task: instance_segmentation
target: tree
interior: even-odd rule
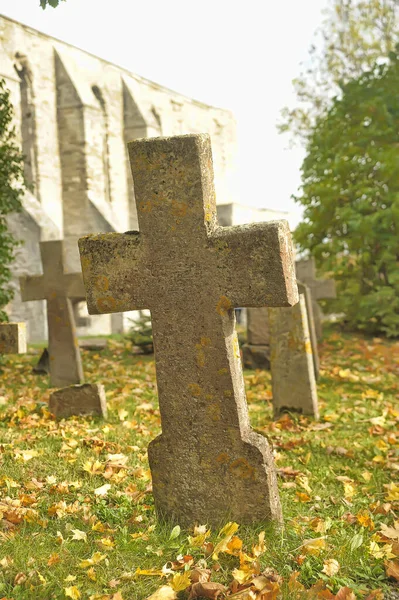
[[[22,211],[22,200],[25,190],[25,185],[23,171],[23,156],[16,142],[15,129],[12,125],[13,109],[10,99],[10,93],[6,88],[4,79],[0,79],[0,321],[6,320],[6,313],[1,309],[12,299],[13,293],[9,284],[11,277],[10,266],[14,257],[14,249],[17,244],[7,226],[7,214]]]
[[[59,5],[61,1],[67,1],[65,0],[40,0],[40,6],[42,7],[43,11],[48,5],[54,8],[55,8]]]
[[[399,37],[399,0],[331,0],[321,27],[316,33],[315,42],[309,50],[309,63],[304,65],[299,77],[293,81],[298,105],[293,108],[285,107],[282,112],[283,119],[278,128],[280,132],[290,132],[293,139],[305,144],[316,120],[331,104],[333,98],[341,93],[341,86],[371,68],[378,60],[383,59],[394,49]]]
[[[323,267],[334,275],[338,283],[338,297],[335,308],[344,312],[349,325],[373,334],[384,333],[389,336],[399,336],[399,94],[399,47],[391,54],[387,64],[379,65],[341,87],[341,96],[334,99],[326,115],[319,117],[308,140],[306,157],[302,166],[302,193],[294,199],[304,207],[304,220],[295,231],[295,239],[301,249],[309,251]]]

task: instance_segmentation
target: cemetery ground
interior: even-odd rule
[[[88,417],[73,418],[56,423],[47,410],[49,394],[46,377],[30,373],[38,355],[6,356],[0,381],[0,596],[7,600],[64,598],[100,600],[223,598],[270,600],[280,598],[335,598],[339,600],[397,598],[399,575],[399,342],[343,334],[337,329],[326,330],[321,348],[322,367],[319,388],[320,422],[297,415],[286,415],[273,423],[270,373],[263,371],[245,371],[248,402],[253,428],[269,437],[274,449],[284,516],[284,528],[278,530],[262,523],[256,528],[225,522],[210,531],[204,522],[192,531],[181,530],[176,523],[162,524],[155,519],[146,449],[150,440],[160,432],[160,418],[157,403],[154,360],[151,356],[132,356],[130,342],[110,337],[106,351],[82,351],[86,382],[105,384],[108,404],[108,421]],[[5,390],[3,381],[13,381]]]

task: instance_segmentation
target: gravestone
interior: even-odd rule
[[[322,339],[322,312],[318,302],[319,300],[324,299],[336,298],[336,287],[334,279],[316,279],[316,273],[315,260],[312,256],[310,259],[296,261],[296,271],[297,279],[308,286],[311,292],[312,298],[314,321],[317,339]]]
[[[286,410],[299,412],[305,415],[311,415],[318,418],[317,392],[307,314],[304,294],[302,293],[298,304],[290,308],[269,308],[270,344],[270,356],[274,415],[278,416]]]
[[[71,298],[83,297],[85,292],[81,273],[66,273],[64,267],[63,244],[61,240],[54,241],[40,242],[40,249],[43,268],[43,275],[26,276],[20,278],[21,296],[23,301],[30,301],[46,299],[47,303],[47,319],[48,323],[50,383],[51,387],[60,387],[83,382],[83,373],[74,320]]]
[[[26,353],[27,349],[26,340],[26,327],[25,323],[0,323],[0,355],[5,354],[19,354]]]
[[[149,138],[128,143],[136,199],[140,232],[101,234],[81,238],[79,244],[89,312],[96,313],[151,309],[162,434],[150,443],[148,450],[157,514],[185,525],[191,525],[195,522],[217,524],[230,518],[245,523],[282,519],[272,452],[266,438],[255,433],[250,427],[235,324],[234,307],[251,306],[289,306],[297,302],[292,244],[287,223],[283,221],[234,227],[217,227],[212,160],[209,135],[189,135],[169,138]]]
[[[104,386],[100,384],[84,384],[82,385],[73,385],[57,390],[50,395],[49,407],[50,411],[57,419],[66,418],[73,416],[94,414],[105,418],[107,415],[107,410]]]
[[[269,323],[268,308],[247,308],[247,343],[242,346],[244,367],[251,369],[270,369],[270,330]],[[317,342],[314,321],[312,299],[310,289],[301,282],[297,281],[298,288],[298,292],[304,295],[308,322],[315,376],[316,380],[318,379],[320,366]]]

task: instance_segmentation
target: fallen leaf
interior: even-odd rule
[[[99,487],[94,490],[95,495],[103,497],[104,496],[106,496],[111,487],[111,485],[109,484],[104,484],[104,485]]]
[[[173,577],[172,581],[170,583],[171,586],[175,592],[183,591],[184,590],[188,588],[191,584],[191,575],[190,571],[186,571],[185,573],[179,574],[181,573],[176,573]]]
[[[147,598],[146,600],[173,600],[177,599],[177,595],[173,589],[169,586],[168,585],[164,585],[159,588],[155,593],[148,597]]]
[[[324,564],[322,571],[323,572],[329,577],[331,577],[337,574],[340,568],[339,562],[335,559],[328,559],[324,561],[323,566]]]
[[[188,600],[192,600],[198,598],[204,598],[212,600],[216,600],[221,597],[228,590],[225,586],[221,584],[212,582],[207,582],[203,583],[199,582],[194,584],[193,583]]]
[[[348,587],[342,587],[338,592],[335,597],[335,600],[356,600],[356,596],[352,590]]]
[[[388,538],[399,542],[399,521],[395,521],[394,526],[395,527],[389,527],[384,524],[381,524],[381,532],[384,536]]]
[[[393,578],[397,581],[399,581],[399,560],[394,560],[396,561],[388,561],[385,563],[386,575],[389,577]]]
[[[326,542],[324,537],[319,537],[321,538],[308,539],[304,541],[301,547],[306,554],[316,555],[320,554],[320,552],[326,548]]]
[[[71,587],[64,588],[64,592],[65,596],[70,598],[73,600],[78,600],[82,597],[81,596],[79,589],[75,586],[71,586]]]
[[[74,540],[83,541],[87,542],[87,534],[83,531],[77,529],[73,529],[71,530],[73,534],[73,535],[71,539]]]

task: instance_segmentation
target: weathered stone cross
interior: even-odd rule
[[[26,353],[26,327],[25,323],[0,323],[0,355],[5,354]]]
[[[296,273],[298,279],[309,287],[311,291],[312,297],[313,310],[314,320],[317,338],[321,340],[322,334],[322,312],[317,300],[332,298],[336,298],[336,287],[334,279],[322,279],[318,280],[316,277],[316,269],[314,257],[309,259],[296,261]]]
[[[64,265],[63,244],[61,240],[40,242],[40,249],[43,268],[43,275],[27,276],[20,278],[21,295],[23,301],[30,301],[46,299],[47,303],[47,310],[50,368],[50,385],[54,387],[60,387],[83,382],[83,373],[72,307],[70,299],[84,296],[85,292],[81,273],[65,273]]]
[[[188,135],[169,138],[153,138],[131,142],[128,146],[135,190],[140,232],[102,234],[81,238],[79,245],[89,312],[93,314],[145,309],[151,309],[162,434],[150,443],[148,450],[157,513],[182,524],[217,523],[229,518],[245,523],[272,519],[281,520],[281,512],[272,454],[266,438],[252,431],[249,422],[238,344],[235,329],[234,306],[290,306],[298,300],[290,235],[286,221],[233,227],[217,227],[210,140],[208,135]]]

